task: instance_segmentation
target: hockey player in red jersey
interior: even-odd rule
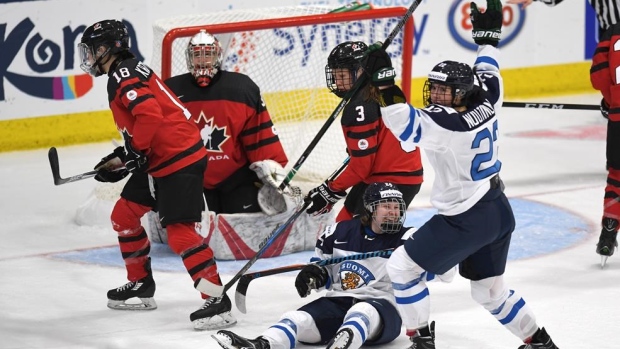
[[[216,37],[202,30],[190,39],[186,52],[186,61],[189,72],[168,79],[164,82],[176,94],[191,113],[193,121],[200,130],[209,157],[210,165],[204,177],[204,192],[209,210],[218,213],[248,213],[261,211],[257,197],[260,186],[266,185],[276,188],[286,175],[283,168],[288,160],[257,85],[247,75],[222,70],[222,50]]]
[[[601,233],[596,248],[596,252],[601,255],[601,263],[604,267],[608,257],[613,255],[618,245],[617,239],[618,225],[620,218],[620,96],[620,83],[617,72],[620,67],[620,53],[616,48],[620,42],[620,24],[614,24],[603,34],[593,57],[590,74],[593,87],[601,92],[605,102],[608,106],[608,116],[606,148],[606,154],[608,175],[605,190]]]
[[[204,204],[201,191],[203,178],[207,162],[207,155],[196,127],[188,120],[190,114],[174,95],[148,66],[137,60],[129,50],[129,37],[125,24],[116,20],[103,20],[86,28],[78,45],[82,70],[94,76],[108,75],[108,98],[115,124],[125,141],[124,149],[118,148],[95,166],[98,172],[96,180],[107,182],[115,182],[132,173],[112,211],[111,217],[113,228],[118,234],[119,246],[126,266],[128,283],[108,292],[108,307],[115,309],[149,310],[157,307],[153,297],[156,288],[150,265],[150,241],[139,219],[151,209],[159,210],[162,225],[167,227],[169,235],[169,245],[173,252],[181,256],[187,270],[195,284],[201,282],[222,285],[212,251],[197,232],[196,222],[200,222]],[[237,322],[230,314],[230,301],[227,297],[213,298],[202,295],[206,300],[202,307],[189,316],[196,329],[209,329],[227,327]],[[124,301],[138,297],[143,303],[131,304]],[[125,170],[117,170],[124,164]]]
[[[342,221],[364,212],[361,198],[368,184],[374,182],[390,182],[396,184],[403,195],[407,207],[420,189],[423,178],[423,172],[420,152],[417,148],[404,149],[384,125],[378,105],[371,97],[378,94],[378,88],[366,83],[346,105],[342,114],[341,124],[350,157],[350,162],[344,171],[335,179],[311,190],[308,194],[313,203],[306,212],[310,214],[322,214],[330,211],[335,203],[346,196],[343,209],[339,213],[335,221]],[[327,85],[330,90],[339,97],[344,97],[364,72],[362,62],[368,47],[364,42],[349,42],[338,44],[330,53],[325,70]],[[376,66],[391,66],[391,61],[375,61]],[[392,97],[406,102],[406,96],[402,95]],[[350,188],[348,195],[345,191]]]

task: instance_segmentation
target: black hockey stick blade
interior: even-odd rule
[[[245,274],[241,276],[237,284],[235,295],[235,303],[240,312],[244,314],[247,312],[245,299],[246,299],[247,290],[251,281],[257,278],[272,275],[293,271],[300,270],[304,268],[307,264],[295,264],[292,265],[276,268],[255,272]]]
[[[60,173],[59,166],[59,162],[57,150],[55,147],[51,147],[48,152],[48,157],[53,177],[53,181],[56,186],[89,178],[94,177],[97,173],[97,171],[91,171],[73,176],[66,178],[61,178]]]
[[[542,103],[520,102],[503,102],[503,107],[521,108],[536,109],[541,109],[564,110],[595,110],[600,111],[600,105],[575,104],[559,103]]]

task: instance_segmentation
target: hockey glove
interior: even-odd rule
[[[308,193],[307,197],[312,203],[310,207],[306,211],[307,214],[311,214],[316,216],[324,214],[330,212],[334,204],[338,201],[346,196],[346,191],[340,191],[336,192],[330,189],[328,183],[324,183],[319,186],[313,189]]]
[[[503,17],[502,12],[502,5],[500,0],[487,0],[487,8],[485,12],[481,13],[474,2],[470,3],[471,14],[470,17],[473,27],[472,32],[472,36],[475,43],[479,45],[490,45],[497,47],[499,41],[501,36],[501,30]]]
[[[304,298],[309,295],[312,289],[318,289],[326,285],[329,275],[325,267],[318,266],[314,264],[309,264],[303,268],[297,276],[295,282],[295,286],[300,297]]]
[[[116,148],[113,152],[103,158],[93,169],[98,171],[94,178],[100,182],[105,182],[114,183],[119,181],[126,177],[129,173],[123,166],[125,159],[125,155],[124,148],[121,146]]]
[[[248,167],[256,173],[258,177],[263,183],[263,184],[278,188],[279,184],[283,181],[286,176],[284,169],[279,163],[273,160],[267,159],[268,160],[258,161],[253,163]]]
[[[125,145],[126,153],[126,157],[125,166],[128,171],[132,173],[141,172],[145,172],[148,167],[148,160],[145,154],[133,148],[131,144],[130,140],[126,140]]]
[[[364,69],[370,80],[372,86],[387,86],[394,85],[395,74],[395,70],[392,66],[391,58],[387,52],[381,48],[381,43],[374,43],[368,50],[368,54],[363,62]]]
[[[400,103],[406,103],[406,99],[403,92],[397,85],[394,85],[381,90],[380,91],[382,101],[380,101],[381,106],[387,106]]]
[[[605,101],[604,97],[602,100],[601,98],[600,109],[602,115],[605,119],[609,119],[609,104]]]

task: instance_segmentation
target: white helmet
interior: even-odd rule
[[[216,37],[202,29],[190,39],[186,52],[186,61],[189,72],[196,78],[198,84],[203,87],[208,86],[212,78],[218,73],[222,60],[222,50],[219,42]]]

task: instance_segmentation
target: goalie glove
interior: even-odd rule
[[[502,5],[500,0],[487,0],[487,10],[482,14],[475,3],[471,1],[470,5],[471,13],[470,18],[473,26],[472,35],[474,42],[479,45],[490,45],[497,47],[499,41],[501,36],[501,30],[503,18],[502,11]]]
[[[315,264],[308,264],[303,268],[297,276],[295,280],[295,286],[300,297],[304,298],[309,295],[312,289],[316,290],[326,285],[329,277],[329,275],[325,267],[319,266]]]
[[[94,179],[100,182],[105,182],[114,183],[119,181],[126,177],[129,173],[124,167],[123,169],[125,158],[125,152],[123,147],[119,145],[113,152],[101,159],[101,161],[95,165],[94,170],[97,170],[97,174],[95,175]]]
[[[326,182],[311,190],[308,194],[306,200],[310,200],[312,203],[310,207],[306,211],[307,214],[311,214],[315,216],[321,215],[330,212],[334,204],[338,201],[346,196],[346,191],[334,191],[330,189],[329,184]]]
[[[263,183],[263,184],[268,185],[274,188],[278,188],[279,184],[283,181],[286,176],[284,169],[279,163],[273,160],[267,159],[268,160],[258,161],[253,163],[248,167],[256,173],[258,177]]]

